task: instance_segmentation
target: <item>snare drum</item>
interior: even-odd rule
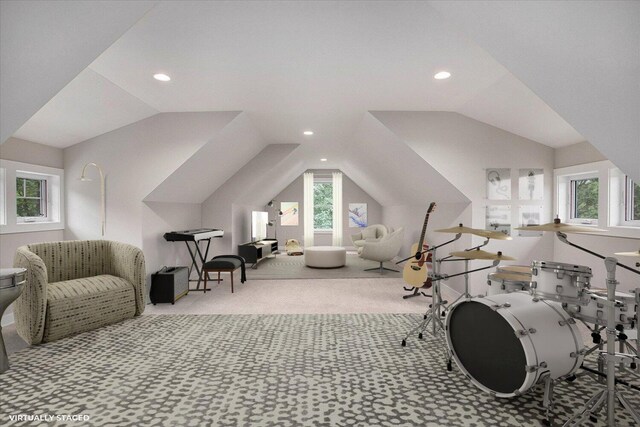
[[[488,296],[509,293],[519,291],[529,291],[530,287],[531,277],[524,274],[498,272],[489,274],[487,282],[488,288],[486,294]]]
[[[598,299],[594,299],[590,298],[587,305],[568,305],[566,309],[571,315],[586,322],[603,326],[607,326],[607,313],[605,305]],[[615,300],[618,302],[614,308],[616,325],[622,325],[629,328],[637,324],[637,304],[635,295],[623,292],[615,291]],[[607,297],[607,289],[598,289],[585,293],[589,296]]]
[[[534,294],[539,297],[549,299],[553,299],[562,302],[584,305],[588,304],[588,296],[584,295],[590,286],[590,279],[592,276],[591,268],[584,266],[555,262],[537,261],[532,262],[532,274],[533,278],[532,287]]]
[[[25,283],[26,277],[26,268],[7,268],[5,269],[0,269],[0,289],[5,289],[10,288],[19,287]]]
[[[19,297],[26,279],[26,268],[12,268],[8,269],[0,269],[0,319],[7,308],[15,299]],[[9,363],[4,344],[4,342],[1,336],[2,330],[0,325],[0,373],[2,373],[9,369]]]
[[[447,344],[453,358],[460,369],[477,387],[498,397],[511,397],[521,395],[533,387],[547,373],[553,380],[573,374],[582,364],[584,343],[574,320],[563,309],[561,303],[535,298],[524,292],[514,292],[509,294],[480,297],[463,300],[451,306],[446,319],[446,332]]]
[[[498,266],[496,269],[497,272],[520,274],[529,276],[530,279],[531,275],[531,266],[517,265],[509,265],[505,266]]]

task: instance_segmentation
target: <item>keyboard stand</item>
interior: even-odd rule
[[[189,289],[189,291],[204,291],[204,288],[200,290],[200,286],[202,279],[202,269],[208,254],[211,241],[211,238],[207,238],[205,239],[201,239],[197,241],[191,241],[185,240],[188,250],[192,260],[192,264],[189,268],[189,282],[197,282],[197,285],[195,289]],[[207,243],[204,255],[202,254],[199,243],[206,240]],[[198,279],[191,279],[193,269],[195,269],[198,275]],[[194,243],[193,247],[189,244]],[[201,262],[198,265],[198,259]]]

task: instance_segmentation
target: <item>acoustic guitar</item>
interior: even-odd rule
[[[425,217],[421,234],[419,241],[412,245],[411,252],[416,255],[407,261],[403,269],[403,278],[406,283],[416,288],[420,288],[424,286],[430,287],[432,282],[428,278],[428,272],[427,263],[430,261],[431,253],[422,253],[427,226],[430,214],[435,209],[436,203],[432,202],[430,204]]]

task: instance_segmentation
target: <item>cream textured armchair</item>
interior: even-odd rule
[[[142,314],[144,310],[145,278],[146,274],[144,256],[140,248],[127,244],[103,240],[89,241],[68,241],[32,244],[17,248],[13,266],[27,268],[27,278],[22,295],[14,302],[15,320],[18,334],[30,344],[52,341],[63,337],[97,328]]]
[[[379,267],[364,270],[367,271],[379,270],[381,275],[384,270],[398,272],[398,270],[390,269],[383,266],[383,262],[392,260],[393,258],[397,256],[404,242],[404,228],[399,228],[399,229],[385,236],[377,242],[365,242],[362,248],[360,255],[361,258],[379,262]]]
[[[362,248],[365,242],[376,242],[378,241],[390,233],[387,227],[381,224],[375,224],[364,228],[358,233],[351,235],[351,239],[355,247],[359,249]]]

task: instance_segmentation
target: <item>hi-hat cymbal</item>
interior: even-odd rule
[[[456,257],[468,259],[489,260],[507,260],[511,261],[517,259],[510,256],[504,255],[500,252],[494,253],[489,252],[478,249],[470,251],[465,251],[451,252],[450,255]]]
[[[640,249],[639,251],[633,252],[621,252],[615,253],[615,255],[631,257],[640,257]]]
[[[589,227],[581,226],[572,224],[568,224],[560,222],[560,219],[556,218],[553,222],[550,223],[532,226],[516,227],[515,230],[536,231],[547,231],[567,233],[574,233],[597,232],[604,232],[608,230],[606,230]]]

